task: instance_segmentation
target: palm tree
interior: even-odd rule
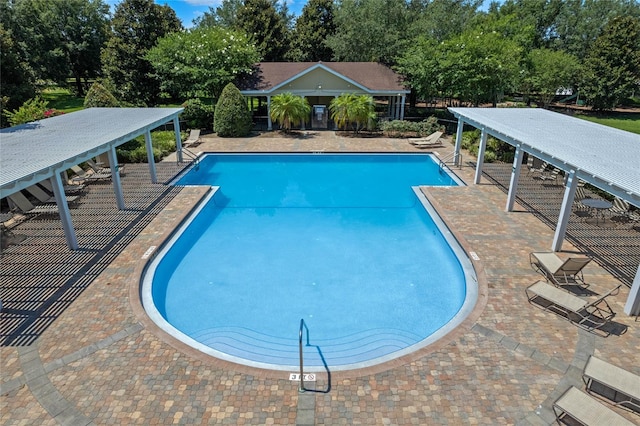
[[[356,133],[361,129],[365,127],[371,119],[375,118],[375,111],[373,97],[366,95],[358,95],[351,93],[345,93],[333,99],[329,107],[332,118],[339,128],[345,128],[350,123],[355,123],[354,129]]]
[[[290,131],[292,126],[298,125],[304,121],[310,113],[311,108],[306,98],[294,95],[289,92],[287,92],[274,96],[271,101],[270,114],[271,119],[279,123],[281,128],[286,132]]]

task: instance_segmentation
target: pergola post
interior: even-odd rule
[[[460,154],[462,142],[462,138],[464,125],[462,118],[458,118],[458,122],[457,126],[455,146],[454,150],[455,154],[454,159],[454,165],[460,166]]]
[[[145,143],[147,154],[149,169],[150,174],[152,183],[157,183],[157,177],[154,157],[152,145],[152,140],[150,130],[146,131],[144,136],[145,138]],[[182,152],[181,138],[176,138],[177,152],[180,156]]]
[[[516,145],[515,153],[510,182],[505,211],[509,212],[513,211],[519,180],[522,163],[523,155],[524,151],[522,149],[521,145]]]
[[[125,205],[121,183],[120,174],[119,174],[117,157],[115,147],[111,147],[107,152],[110,165],[111,165],[111,176],[117,205],[120,210],[125,210]]]
[[[484,157],[487,141],[488,134],[485,128],[483,128],[481,134],[480,145],[479,143],[478,159],[476,167],[474,182],[475,184],[479,184],[481,180],[483,161],[484,163]]]
[[[182,152],[182,148],[180,130],[179,120],[177,114],[173,120],[173,122],[175,135],[176,139],[176,143],[177,151],[176,150],[177,157],[177,161],[182,164],[183,159]],[[151,145],[147,145],[147,152],[153,152],[150,148]],[[153,164],[153,161],[150,161],[149,164]],[[155,181],[152,183],[156,183]]]
[[[405,105],[406,99],[406,95],[403,94],[401,98],[400,116],[400,120],[404,120]]]
[[[636,316],[640,315],[640,265],[639,265],[632,285],[624,308],[624,312],[628,315],[632,316]]]
[[[267,96],[267,124],[268,122],[267,130],[270,131],[272,130],[272,122],[270,114],[271,100],[271,96]]]
[[[566,187],[564,193],[557,224],[552,244],[552,250],[557,251],[561,250],[570,217],[578,181],[575,170],[570,170],[567,176]]]
[[[64,233],[69,247],[71,250],[75,250],[79,248],[76,234],[74,229],[65,195],[62,181],[59,173],[55,173],[50,179],[60,216]]]

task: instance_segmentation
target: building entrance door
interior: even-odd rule
[[[313,105],[312,112],[312,129],[327,129],[328,125],[328,109],[326,105]]]

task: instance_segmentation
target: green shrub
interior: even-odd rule
[[[416,136],[418,137],[427,136],[437,131],[443,130],[443,126],[439,125],[436,117],[432,116],[420,122],[413,122],[401,120],[395,120],[384,122],[379,126],[381,130],[387,133],[388,137],[401,137]]]
[[[190,99],[181,104],[184,109],[180,117],[186,122],[188,129],[202,129],[213,130],[214,113],[214,106],[206,104],[199,99],[195,98],[196,99]]]
[[[101,84],[95,81],[91,86],[87,93],[85,97],[84,104],[84,108],[99,107],[119,107],[121,106],[117,99]]]
[[[28,100],[16,110],[12,111],[4,110],[3,112],[11,126],[15,126],[63,114],[63,112],[54,109],[48,108],[48,102],[38,97]]]
[[[116,150],[119,162],[130,163],[146,163],[148,160],[144,136],[140,136],[119,146]],[[157,131],[151,133],[152,144],[154,157],[154,161],[157,162],[176,150],[175,133],[172,131]],[[187,136],[187,132],[181,132],[181,137],[184,141]]]
[[[505,162],[513,162],[515,153],[513,147],[505,142],[503,142],[496,138],[489,136],[487,140],[487,144],[485,151],[484,161],[489,163],[497,160]],[[481,131],[478,129],[474,129],[476,130],[463,132],[461,147],[466,150],[472,155],[477,156],[479,151],[479,144],[481,135]]]
[[[252,118],[246,101],[238,89],[233,83],[229,83],[223,90],[216,105],[214,115],[214,130],[220,137],[239,137],[246,136],[250,133],[252,126]]]

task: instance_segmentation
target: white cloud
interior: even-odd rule
[[[184,0],[184,2],[194,6],[217,6],[221,4],[222,0]]]

